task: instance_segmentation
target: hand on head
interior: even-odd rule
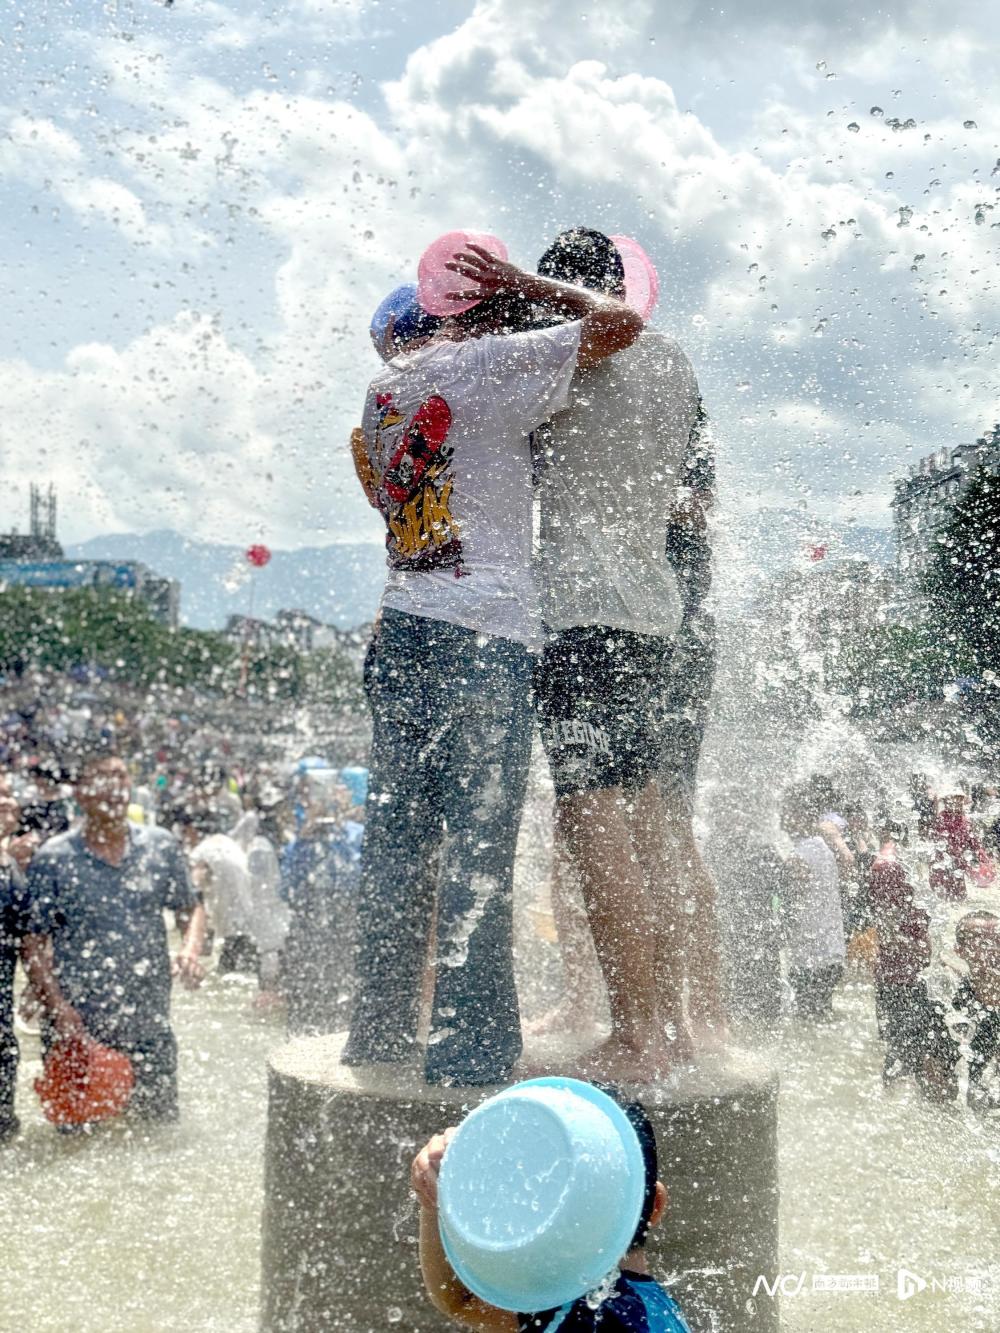
[[[526,291],[533,276],[520,269],[515,265],[492,254],[482,246],[469,241],[467,250],[457,252],[452,260],[444,265],[447,269],[478,284],[475,288],[447,293],[447,299],[457,302],[478,301],[499,291]]]

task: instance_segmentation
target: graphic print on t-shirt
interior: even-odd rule
[[[387,525],[386,544],[391,568],[416,572],[461,566],[462,551],[459,526],[449,508],[454,481],[451,465],[453,447],[447,443],[453,415],[447,401],[437,393],[426,397],[409,419],[398,409],[391,393],[379,393],[376,398],[377,414],[375,453],[380,469],[379,500]]]

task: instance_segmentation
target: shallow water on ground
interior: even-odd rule
[[[280,1027],[249,1016],[250,986],[211,979],[200,993],[177,996],[174,1017],[181,1046],[182,1120],[178,1126],[147,1133],[110,1128],[80,1139],[61,1139],[44,1123],[29,1085],[37,1069],[37,1042],[25,1039],[20,1106],[25,1124],[21,1140],[0,1154],[0,1331],[11,1333],[247,1333],[256,1329],[263,1141],[266,1110],[265,1055],[281,1039]],[[781,1069],[780,1130],[782,1273],[805,1276],[802,1294],[783,1299],[783,1326],[791,1333],[870,1333],[902,1329],[922,1333],[945,1326],[990,1333],[1000,1327],[1000,1267],[993,1258],[999,1203],[1000,1126],[921,1104],[907,1087],[883,1092],[870,987],[851,981],[837,999],[837,1022],[819,1028],[783,1030],[770,1052]],[[897,1268],[943,1283],[992,1276],[992,1289],[980,1294],[925,1289],[902,1302],[897,1294]],[[880,1274],[880,1295],[818,1294],[811,1290],[814,1274]]]

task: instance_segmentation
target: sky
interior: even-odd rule
[[[652,323],[677,336],[693,361],[717,437],[721,519],[768,507],[797,509],[818,523],[888,524],[893,479],[929,450],[974,439],[1000,418],[995,366],[1000,315],[1000,42],[986,2],[923,0],[880,10],[853,1],[761,0],[727,8],[682,0],[621,0],[601,5],[558,0],[123,0],[0,2],[0,294],[8,317],[0,322],[0,527],[26,523],[28,482],[57,483],[63,540],[171,527],[199,539],[290,547],[381,537],[353,479],[346,442],[376,363],[366,332],[372,310],[391,287],[414,276],[419,253],[440,232],[464,226],[502,235],[516,260],[532,265],[557,230],[577,222],[636,237],[655,259],[662,292]]]

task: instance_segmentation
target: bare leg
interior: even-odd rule
[[[578,1036],[592,1036],[599,1020],[602,986],[594,958],[591,930],[580,896],[580,888],[561,822],[556,818],[554,828],[551,889],[552,912],[560,950],[564,982],[564,992],[559,1002],[544,1015],[525,1025],[526,1032],[536,1035],[561,1032]]]
[[[627,1081],[645,1081],[667,1071],[676,1061],[672,1047],[665,1041],[657,1021],[657,997],[655,915],[633,842],[620,787],[578,793],[560,800],[556,814],[578,872],[595,946],[608,990],[612,1025],[611,1037],[586,1058],[586,1072]]]
[[[658,783],[652,781],[631,796],[630,821],[633,841],[644,873],[654,915],[655,968],[659,1029],[670,1036],[675,1061],[691,1059],[693,1044],[683,1016],[683,982],[688,963],[686,922],[684,917],[681,889],[683,882],[671,853],[673,849],[666,827],[667,817]]]
[[[722,993],[722,968],[718,939],[718,922],[715,884],[701,856],[694,834],[690,811],[683,794],[668,791],[663,796],[667,834],[684,901],[678,916],[684,927],[683,949],[686,965],[690,1020],[698,1043],[711,1045],[726,1040],[727,1028]]]

